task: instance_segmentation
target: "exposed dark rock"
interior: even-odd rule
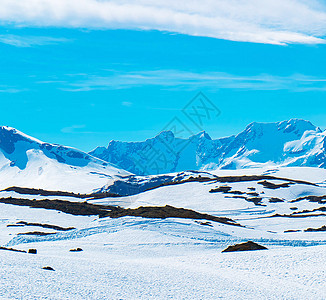
[[[212,226],[211,222],[206,222],[194,221],[197,223],[201,225],[213,227],[213,224]]]
[[[279,184],[275,184],[271,182],[264,180],[265,181],[261,181],[257,183],[262,185],[266,188],[270,189],[287,188],[292,184],[294,183],[291,182]]]
[[[67,231],[75,229],[74,227],[69,227],[67,228],[55,225],[47,224],[35,223],[31,223],[23,221],[20,221],[15,224],[18,226],[35,226],[39,227],[52,229],[60,231]]]
[[[256,197],[259,196],[259,193],[255,192],[247,192],[247,196],[248,195]]]
[[[121,196],[117,194],[104,192],[102,193],[81,194],[77,193],[60,191],[50,191],[42,189],[27,188],[12,186],[14,187],[10,187],[3,190],[1,191],[11,191],[15,192],[19,194],[47,196],[58,196],[69,197],[73,197],[81,199],[98,199],[110,197],[119,197]]]
[[[208,220],[230,225],[241,226],[240,224],[228,218],[222,217],[218,217],[206,214],[199,213],[189,209],[177,208],[167,205],[163,207],[141,207],[134,209],[127,209],[117,206],[108,206],[91,204],[84,202],[72,202],[60,200],[35,200],[10,198],[0,198],[0,203],[10,204],[15,205],[56,210],[73,215],[97,215],[100,217],[106,217],[117,218],[127,216],[131,216],[149,218],[175,218],[198,219]],[[36,234],[34,232],[27,234]]]
[[[251,198],[247,198],[245,199],[249,202],[253,202],[255,205],[260,206],[267,206],[265,205],[264,205],[261,203],[262,199],[261,197],[253,197]]]
[[[312,213],[320,211],[322,212],[326,212],[326,208],[324,205],[323,207],[315,208],[317,209],[307,210],[298,211],[291,213],[294,215],[299,214],[303,214]]]
[[[142,191],[147,191],[159,188],[160,187],[168,186],[172,185],[176,185],[193,182],[202,182],[200,183],[216,181],[218,179],[214,178],[201,176],[195,177],[191,176],[190,178],[173,181],[168,181],[160,184],[156,186],[153,186]]]
[[[234,190],[236,191],[232,191],[224,192],[228,194],[240,195],[247,194],[245,192]]]
[[[299,184],[303,184],[316,186],[316,184],[310,182],[299,180],[291,180],[286,178],[278,177],[267,175],[251,175],[247,176],[245,175],[243,176],[231,176],[219,177],[215,180],[218,182],[224,182],[222,183],[231,182],[243,182],[250,181],[269,180],[274,180],[287,181],[291,184],[295,183]]]
[[[48,266],[41,268],[44,270],[55,271],[52,267]]]
[[[81,248],[74,248],[76,249],[71,249],[68,251],[73,252],[81,252],[84,250]]]
[[[30,235],[41,236],[52,235],[56,233],[51,233],[43,232],[35,231],[33,232],[19,233],[16,235]]]
[[[131,216],[149,218],[159,218],[163,219],[168,218],[178,218],[195,219],[199,219],[207,220],[230,225],[242,226],[231,219],[223,217],[216,217],[211,215],[199,213],[195,211],[188,209],[180,208],[176,208],[172,206],[167,205],[163,207],[155,207],[151,206],[145,207],[141,207],[134,209],[128,209],[118,208],[109,212],[108,216],[115,218],[126,216]]]
[[[269,199],[269,202],[272,203],[276,203],[285,202],[283,201],[285,200],[281,199],[275,197],[273,197]]]
[[[238,195],[234,195],[232,196],[225,196],[225,198],[228,198],[241,199],[247,200],[247,197],[245,196]]]
[[[29,249],[28,252],[30,254],[37,254],[37,250],[35,249]]]
[[[261,197],[250,197],[239,195],[236,195],[232,196],[225,196],[225,198],[232,198],[239,199],[243,199],[249,202],[253,203],[258,206],[266,206],[266,205],[261,203],[262,199]]]
[[[299,232],[302,230],[285,230],[284,233],[290,233],[295,232]]]
[[[320,196],[315,196],[311,195],[313,196],[307,196],[298,198],[291,201],[293,204],[293,202],[297,202],[305,200],[308,200],[310,202],[315,202],[319,204],[325,204],[326,202],[326,195]]]
[[[302,212],[294,212],[290,214],[275,214],[268,217],[268,218],[275,217],[279,217],[296,218],[302,218],[313,217],[322,216],[326,216],[326,214],[324,213],[310,213],[312,212],[318,210],[318,209],[310,211]],[[310,212],[308,213],[306,212]]]
[[[321,232],[326,231],[326,225],[323,226],[319,228],[309,228],[303,231],[308,232]]]
[[[216,193],[219,192],[227,194],[242,195],[247,193],[240,191],[231,191],[232,187],[226,186],[220,186],[220,187],[213,189],[212,189],[208,192],[212,193]]]
[[[238,244],[230,246],[229,246],[224,250],[222,252],[227,252],[244,251],[263,250],[267,250],[267,248],[263,246],[258,244],[251,241],[249,241],[247,242]]]
[[[35,200],[16,198],[8,197],[10,198],[0,198],[0,203],[10,204],[14,205],[23,206],[28,206],[34,208],[41,208],[53,210],[57,210],[68,214],[77,215],[87,215],[85,216],[93,215],[104,216],[107,214],[108,210],[112,208],[115,209],[115,207],[105,206],[99,205],[89,204],[85,202],[73,202],[61,200],[50,200],[46,199],[42,200]]]
[[[24,250],[20,250],[12,248],[2,247],[0,247],[0,250],[5,250],[10,251],[24,253],[28,253]]]
[[[231,191],[232,187],[228,186],[219,186],[218,188],[212,189],[208,192],[213,193],[221,192],[223,193]]]

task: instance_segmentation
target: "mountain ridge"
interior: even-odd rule
[[[251,122],[241,133],[213,140],[205,130],[186,139],[182,139],[175,136],[172,131],[164,131],[153,137],[141,142],[132,142],[110,141],[107,147],[99,147],[88,153],[94,156],[114,164],[137,175],[145,175],[167,173],[189,170],[197,170],[232,169],[258,167],[269,165],[295,166],[326,167],[326,146],[325,132],[308,121],[301,119],[291,119],[286,121],[267,123]]]
[[[110,141],[107,147],[99,147],[88,153],[81,151],[77,149],[56,144],[46,143],[25,134],[14,128],[5,126],[0,126],[0,168],[2,172],[14,168],[18,174],[22,172],[30,172],[27,167],[36,169],[32,173],[42,173],[46,167],[52,164],[52,168],[57,169],[63,166],[80,169],[87,168],[91,172],[104,176],[117,175],[151,175],[193,170],[237,169],[261,167],[288,166],[301,166],[326,168],[326,132],[315,126],[311,122],[300,119],[291,119],[286,121],[270,123],[251,122],[244,130],[237,134],[216,139],[212,139],[206,131],[202,131],[185,139],[179,138],[171,131],[163,131],[154,137],[141,142],[134,142]]]
[[[55,144],[46,143],[25,134],[14,128],[6,126],[0,126],[0,188],[5,188],[18,185],[30,188],[40,188],[56,190],[61,187],[68,191],[89,193],[105,184],[116,176],[129,175],[130,173],[98,158],[94,157],[89,154],[74,148]]]

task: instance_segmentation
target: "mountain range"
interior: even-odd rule
[[[48,188],[55,187],[58,183],[72,187],[74,181],[79,187],[81,180],[86,188],[98,188],[107,184],[108,179],[131,174],[140,175],[149,175],[162,174],[190,170],[239,169],[261,167],[288,166],[300,166],[326,168],[326,132],[315,126],[311,122],[298,119],[292,119],[287,121],[271,123],[251,123],[243,131],[236,135],[217,139],[213,139],[204,131],[185,139],[178,138],[170,131],[164,131],[153,138],[140,142],[129,142],[113,141],[109,142],[108,147],[99,147],[88,153],[73,148],[55,144],[45,143],[29,136],[13,128],[4,126],[0,128],[0,176],[2,184],[9,185],[11,181],[18,180],[25,186],[33,186],[34,181],[38,187]]]
[[[236,288],[243,299],[260,299],[270,294],[272,299],[296,299],[299,291],[302,299],[324,299],[323,286],[325,253],[326,170],[325,161],[325,132],[304,120],[291,120],[277,123],[252,123],[239,135],[213,140],[204,131],[187,139],[178,139],[171,131],[163,132],[154,138],[138,143],[110,142],[109,148],[99,148],[89,154],[73,148],[39,141],[11,127],[0,127],[0,299],[84,299],[84,294],[88,299],[127,298],[175,298],[175,282],[183,287],[187,283],[185,299],[234,298]],[[212,171],[186,171],[156,175],[140,176],[132,173],[172,172],[178,169],[219,169]],[[227,249],[241,247],[249,243],[260,247],[239,250],[265,250],[243,252],[225,253]],[[296,165],[301,167],[272,167]],[[272,166],[267,168],[253,168],[260,166]],[[193,292],[203,288],[198,295]],[[256,294],[244,293],[257,290]],[[318,166],[313,168],[301,166]]]
[[[130,142],[110,141],[107,147],[99,147],[89,153],[91,155],[113,164],[134,174],[141,175],[159,174],[191,170],[235,169],[270,166],[304,166],[326,168],[326,132],[315,126],[311,122],[299,119],[292,119],[287,121],[271,123],[251,123],[239,134],[217,139],[213,139],[204,131],[192,136],[187,139],[182,139],[175,136],[172,131],[164,131],[152,138],[142,142]]]

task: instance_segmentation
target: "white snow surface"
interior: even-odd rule
[[[56,190],[60,189],[66,191],[85,193],[89,193],[98,188],[106,184],[109,180],[113,180],[117,176],[123,176],[131,173],[120,169],[110,164],[81,151],[73,148],[52,144],[42,142],[23,133],[13,128],[4,126],[0,128],[0,190],[10,186],[15,186]]]
[[[211,221],[208,227],[199,223],[208,221],[173,218],[155,219],[135,217],[126,217],[115,219],[92,216],[75,216],[56,211],[5,204],[0,204],[0,245],[22,250],[37,249],[37,255],[0,250],[0,299],[325,299],[326,251],[326,232],[304,232],[308,228],[318,228],[326,224],[325,214],[314,215],[311,210],[326,206],[306,200],[290,202],[299,197],[310,195],[321,196],[326,195],[326,169],[290,167],[285,168],[238,170],[218,170],[207,176],[212,178],[216,175],[221,176],[265,174],[315,183],[316,185],[293,183],[287,187],[268,189],[256,181],[227,183],[211,182],[191,182],[161,187],[130,196],[92,200],[88,199],[89,203],[116,205],[130,208],[171,205],[214,215],[229,217],[245,227],[227,225]],[[209,193],[212,188],[228,185],[232,190],[246,193],[257,192],[262,199],[261,206],[240,198],[232,198],[233,194]],[[249,240],[265,245],[269,250],[226,253],[220,252],[228,246]],[[20,221],[76,228],[67,232],[35,226],[11,227]],[[295,218],[272,216],[276,214],[288,214],[309,209],[308,216]],[[35,199],[43,199],[35,195],[20,195],[14,192],[1,192],[0,196]],[[53,185],[53,190],[65,190],[70,184],[58,180]],[[73,197],[51,197],[45,198],[73,201],[86,201]],[[38,231],[54,234],[42,236],[18,234]],[[141,185],[154,177],[149,176],[137,179]],[[275,184],[286,183],[286,180],[267,180]],[[284,202],[270,203],[270,198],[279,198]],[[81,247],[83,252],[70,252],[69,249]],[[109,186],[108,177],[103,177],[104,186]],[[88,179],[84,179],[85,190],[91,187],[91,183],[87,186]],[[46,266],[51,266],[55,271],[42,270]],[[185,179],[196,175],[187,172]],[[75,171],[71,170],[70,176],[75,176]],[[295,232],[283,232],[287,230],[300,230]],[[76,189],[80,179],[76,178]]]
[[[220,253],[227,245],[239,242],[242,238],[237,237],[243,229],[215,223],[213,228],[200,225],[190,220],[170,219],[164,220],[131,218],[113,219],[105,218],[99,220],[93,217],[75,217],[53,211],[1,205],[1,243],[21,250],[35,248],[39,251],[37,255],[18,253],[0,250],[0,299],[7,299],[324,299],[326,286],[324,279],[326,268],[322,262],[326,260],[326,243],[307,244],[303,241],[294,242],[289,240],[267,239],[258,243],[267,246],[270,250],[246,252]],[[5,227],[10,223],[22,219],[30,222],[35,220],[52,223],[63,226],[74,225],[76,230],[43,237],[15,239],[8,242],[8,235],[26,231],[26,227],[18,228]],[[69,249],[81,247],[84,252],[69,252]],[[46,266],[51,266],[55,271],[42,270]]]

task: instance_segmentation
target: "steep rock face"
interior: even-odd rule
[[[176,138],[171,131],[162,132],[155,137],[142,142],[121,142],[111,141],[107,147],[98,147],[89,154],[114,164],[135,174],[144,175],[176,172],[186,170],[192,170],[205,169],[210,170],[219,168],[226,169],[248,168],[269,165],[307,166],[316,167],[326,167],[325,133],[308,121],[297,119],[273,123],[251,123],[238,135],[212,140],[206,132],[202,132],[187,139]]]

